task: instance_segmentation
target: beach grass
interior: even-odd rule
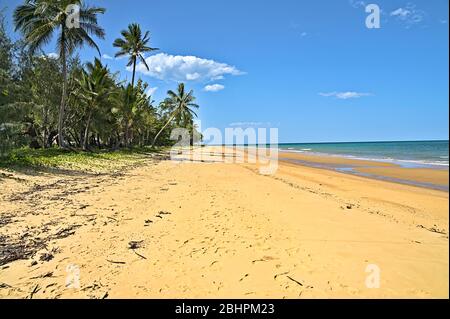
[[[160,152],[161,148],[142,147],[138,148],[122,149],[113,151],[107,150],[92,151],[88,152],[73,150],[65,150],[57,148],[41,149],[20,148],[12,151],[6,156],[0,158],[0,168],[9,170],[24,169],[40,169],[53,168],[71,170],[78,170],[100,172],[112,169],[119,169],[124,166],[136,163],[146,159],[150,155]]]

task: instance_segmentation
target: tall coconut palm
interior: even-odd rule
[[[145,60],[143,53],[154,51],[159,49],[151,47],[147,45],[150,40],[150,35],[149,31],[145,32],[144,36],[142,36],[142,32],[139,24],[133,23],[128,26],[128,30],[122,30],[121,32],[122,38],[118,38],[114,41],[113,46],[120,49],[115,55],[115,57],[119,57],[128,56],[129,58],[127,66],[133,66],[131,87],[134,87],[137,59],[149,70],[149,68]]]
[[[194,103],[195,99],[193,95],[193,89],[186,93],[184,83],[179,83],[176,93],[171,90],[167,91],[168,97],[163,103],[163,108],[170,114],[168,119],[164,126],[160,130],[155,137],[152,144],[153,148],[159,136],[170,123],[177,117],[181,120],[188,119],[192,120],[195,117],[197,117],[197,115],[193,109],[197,109],[200,107]]]
[[[32,54],[50,42],[54,33],[58,32],[57,41],[57,52],[62,65],[63,81],[62,95],[58,120],[58,140],[60,147],[65,147],[64,132],[64,116],[66,103],[67,89],[67,59],[75,49],[86,44],[96,49],[100,53],[98,46],[91,37],[93,35],[103,39],[105,34],[104,30],[97,24],[97,15],[105,12],[104,8],[90,6],[86,6],[82,0],[25,0],[24,4],[17,7],[14,13],[14,22],[16,31],[20,30],[23,34]],[[76,15],[68,9],[77,7],[79,11]],[[72,16],[78,21],[71,21]],[[78,25],[72,22],[78,22]]]

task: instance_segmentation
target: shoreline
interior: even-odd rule
[[[346,174],[354,175],[367,178],[408,185],[433,189],[448,192],[449,190],[449,168],[445,166],[441,167],[436,166],[430,167],[405,167],[393,162],[351,158],[337,155],[329,155],[319,154],[290,152],[280,151],[279,156],[280,162],[288,162],[294,165],[302,165],[315,168],[331,170]]]
[[[278,148],[280,153],[284,153],[299,154],[322,157],[341,158],[349,160],[364,161],[383,163],[391,164],[399,166],[405,168],[419,168],[442,169],[449,168],[449,163],[424,161],[424,160],[405,159],[387,158],[366,157],[344,154],[339,154],[327,153],[308,151],[300,151]]]

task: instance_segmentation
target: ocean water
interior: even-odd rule
[[[396,163],[405,167],[427,167],[431,166],[444,168],[449,166],[449,140],[445,141],[422,141],[380,142],[360,142],[338,143],[299,143],[279,144],[280,151],[294,152],[348,157],[351,158],[384,161]]]

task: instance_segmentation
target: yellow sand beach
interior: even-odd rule
[[[30,252],[26,259],[7,262],[0,266],[0,297],[20,298],[258,298],[449,298],[448,192],[372,179],[282,161],[275,175],[260,175],[255,164],[179,162],[150,159],[137,166],[112,174],[14,174],[0,180],[0,207],[2,248]],[[403,175],[391,166],[387,165],[383,174]],[[443,183],[446,171],[436,174],[434,182]],[[375,268],[380,285],[371,285]],[[416,173],[428,181],[432,176],[421,172]]]

